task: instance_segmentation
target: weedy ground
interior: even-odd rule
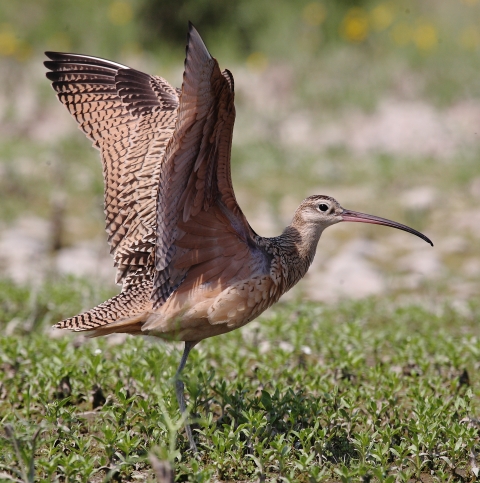
[[[142,337],[87,339],[79,335],[53,336],[50,323],[104,294],[93,295],[87,283],[70,279],[43,285],[34,291],[5,282],[0,285],[0,308],[2,321],[0,344],[0,481],[85,481],[156,481],[148,457],[151,453],[172,463],[176,481],[279,481],[290,482],[351,481],[474,481],[479,472],[476,456],[479,449],[479,354],[478,322],[480,306],[472,304],[459,313],[447,306],[428,309],[372,299],[327,306],[300,303],[281,305],[244,329],[203,342],[192,353],[184,373],[199,451],[197,458],[190,453],[171,382],[180,357],[180,346]]]

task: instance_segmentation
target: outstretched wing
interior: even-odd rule
[[[104,202],[108,240],[117,270],[117,282],[123,281],[124,289],[132,284],[151,279],[156,232],[155,210],[160,170],[166,146],[173,133],[177,116],[178,94],[163,78],[149,75],[120,64],[98,58],[75,54],[48,52],[46,54],[51,60],[45,62],[45,66],[50,70],[47,74],[58,97],[77,121],[80,128],[101,152],[105,185]]]
[[[230,161],[233,127],[235,118],[233,77],[229,71],[220,71],[217,61],[211,56],[195,28],[190,24],[183,82],[175,131],[166,149],[165,160],[160,169],[160,184],[163,188],[158,190],[157,217],[157,234],[155,258],[156,269],[152,299],[156,308],[162,305],[184,280],[191,266],[206,257],[222,251],[221,245],[205,247],[205,254],[201,254],[202,248],[197,242],[190,247],[179,241],[185,235],[185,226],[202,212],[209,213],[213,221],[216,216],[211,209],[214,205],[218,206],[237,236],[239,245],[248,245],[253,233],[236,201],[231,181]],[[188,259],[188,250],[196,250],[191,264],[177,263],[179,259]],[[215,243],[210,238],[209,243]]]

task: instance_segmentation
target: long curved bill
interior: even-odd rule
[[[415,235],[419,237],[428,243],[433,246],[432,241],[422,233],[414,229],[402,224],[386,219],[372,215],[362,213],[344,209],[341,215],[343,220],[349,222],[358,222],[382,225],[391,227],[399,229]]]

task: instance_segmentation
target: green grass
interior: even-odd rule
[[[389,301],[369,300],[326,306],[300,303],[278,306],[262,318],[239,331],[202,342],[191,354],[184,374],[200,452],[197,459],[189,453],[171,382],[181,354],[174,346],[148,338],[130,337],[123,341],[104,339],[88,340],[79,335],[54,338],[47,327],[56,318],[70,315],[89,301],[96,303],[85,283],[69,280],[32,291],[5,283],[0,286],[2,334],[12,318],[20,321],[0,339],[0,472],[19,481],[155,481],[148,457],[150,452],[173,463],[177,481],[367,481],[473,481],[477,471],[475,456],[479,449],[478,426],[479,391],[478,362],[480,351],[477,324],[480,307],[472,304],[460,314],[447,306],[428,310],[419,306],[396,307]],[[31,325],[33,300],[37,300],[36,324]]]

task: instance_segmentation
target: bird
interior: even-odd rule
[[[181,376],[191,350],[202,340],[238,329],[256,318],[303,278],[313,261],[320,237],[327,227],[342,222],[361,222],[388,226],[416,235],[433,246],[431,240],[417,230],[391,220],[345,209],[332,197],[324,195],[309,196],[300,203],[290,223],[279,236],[269,238],[258,235],[249,224],[236,199],[231,178],[231,151],[235,112],[235,90],[233,74],[227,69],[222,71],[193,24],[189,22],[182,88],[175,89],[162,77],[150,75],[121,64],[96,57],[70,53],[46,52],[47,75],[58,97],[78,123],[80,128],[100,151],[103,166],[105,227],[116,270],[116,283],[123,285],[120,293],[90,310],[57,323],[54,328],[88,332],[92,336],[120,333],[149,335],[172,341],[184,341],[184,350],[174,378],[176,396],[181,413],[187,417],[184,388]],[[197,447],[189,424],[184,424],[191,451],[196,452]]]

